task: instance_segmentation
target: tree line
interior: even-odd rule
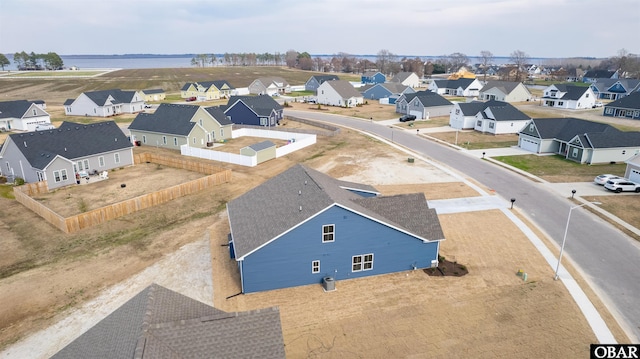
[[[13,55],[13,59],[19,70],[41,70],[45,69],[50,70],[55,70],[62,69],[64,64],[59,55],[54,52],[50,52],[45,54],[37,54],[33,52],[29,53],[23,52],[17,52]],[[10,65],[10,62],[4,54],[0,54],[0,66],[4,72],[4,67]]]

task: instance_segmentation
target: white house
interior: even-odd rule
[[[554,84],[549,86],[543,91],[542,104],[543,106],[569,109],[585,109],[592,108],[596,101],[596,97],[593,91],[590,87],[577,86],[560,84]]]
[[[362,94],[356,90],[350,82],[343,80],[330,80],[322,83],[317,90],[317,100],[318,104],[330,105],[331,106],[350,107],[354,107],[358,105],[362,105],[364,101]]]
[[[495,134],[510,134],[519,133],[522,128],[530,121],[530,117],[520,111],[510,104],[505,102],[493,100],[486,102],[454,103],[450,116],[450,127],[458,129],[473,129],[480,132]]]
[[[139,91],[125,91],[117,89],[99,91],[85,92],[81,94],[75,99],[69,99],[64,103],[65,115],[71,116],[109,117],[123,113],[128,113],[130,114],[144,111],[145,99],[145,95]]]
[[[476,78],[460,78],[453,80],[435,80],[430,83],[428,89],[440,95],[458,96],[471,97],[475,97],[479,96],[479,90],[483,87],[481,82]]]
[[[44,109],[45,106],[39,104],[33,101],[21,100],[17,100],[13,101],[8,101],[0,102],[0,130],[11,131],[11,130],[34,131],[43,127],[50,128],[51,124],[50,116]]]

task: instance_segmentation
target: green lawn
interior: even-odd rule
[[[456,131],[433,133],[429,134],[429,136],[434,137],[451,144],[454,144],[469,150],[489,148],[501,148],[514,146],[518,144],[518,136],[514,134],[495,135],[482,133],[477,131],[469,130],[463,131]]]

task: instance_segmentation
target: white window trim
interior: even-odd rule
[[[120,163],[120,157],[119,153],[114,153],[114,161],[116,164]]]
[[[328,243],[335,242],[336,233],[335,228],[335,224],[327,224],[322,226],[322,235],[321,240],[322,238],[322,243]],[[330,234],[332,235],[332,239],[330,240],[325,240],[325,235],[327,235]],[[328,232],[325,232],[325,228],[329,227],[330,226],[332,227],[332,231]]]
[[[320,260],[313,260],[312,263],[311,268],[312,274],[315,274],[320,273]]]
[[[373,253],[367,253],[369,254],[358,255],[352,256],[352,272],[357,272],[373,270],[373,267],[374,257]],[[357,258],[361,259],[359,263],[360,269],[354,269],[355,261],[356,257]],[[364,259],[368,256],[371,256],[371,261],[367,261]],[[365,268],[366,263],[370,263],[370,268]]]
[[[104,156],[100,156],[98,157],[99,167],[104,167],[105,165],[105,163]]]

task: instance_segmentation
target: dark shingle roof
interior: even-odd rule
[[[557,139],[566,142],[568,142],[578,135],[584,147],[592,148],[640,147],[640,132],[631,131],[627,132],[620,131],[608,124],[600,123],[573,118],[544,118],[542,119],[533,119],[535,126],[543,139]]]
[[[590,85],[596,88],[600,92],[605,92],[615,84],[620,82],[620,85],[624,87],[627,92],[630,92],[636,89],[640,88],[640,79],[620,79],[600,78],[595,82]]]
[[[227,204],[236,257],[240,258],[249,254],[261,246],[332,205],[336,204],[369,217],[376,221],[386,224],[425,240],[442,240],[444,236],[434,210],[429,208],[423,193],[400,196],[363,198],[350,190],[376,192],[369,186],[337,180],[322,173],[302,165],[296,165]],[[255,216],[254,213],[269,213],[269,216]]]
[[[484,109],[486,107],[484,102],[476,101],[472,101],[474,102],[463,103],[459,103],[458,105],[464,116],[474,116]]]
[[[19,119],[23,117],[31,106],[33,102],[25,100],[17,100],[13,101],[8,101],[0,102],[0,118],[17,118]]]
[[[108,121],[90,124],[81,124],[65,121],[56,129],[9,135],[33,168],[43,169],[58,155],[71,160],[92,155],[119,150],[133,146],[114,121]]]
[[[315,76],[311,76],[320,84],[321,84],[326,81],[335,80],[339,80],[339,77],[336,75],[313,75]]]
[[[461,103],[458,105],[465,116],[474,116],[480,112],[482,112],[484,118],[491,118],[497,121],[527,120],[531,118],[519,110],[509,103],[495,100],[491,100],[486,102],[482,102],[476,101],[468,103]],[[487,116],[488,110],[489,110],[493,116]]]
[[[270,116],[273,111],[279,111],[283,109],[282,105],[281,105],[270,96],[266,95],[260,95],[256,96],[230,96],[226,109],[228,109],[232,106],[238,101],[242,101],[246,105],[254,111],[260,116]]]
[[[507,94],[511,93],[517,86],[521,84],[520,82],[502,81],[488,81],[482,88],[480,91],[483,92],[487,91],[493,88],[497,88],[504,93]]]
[[[152,94],[162,93],[166,92],[162,89],[149,89],[141,91],[145,94]]]
[[[610,78],[614,75],[616,71],[606,70],[588,70],[583,76],[583,77],[590,78]]]
[[[135,130],[152,132],[183,136],[187,136],[195,125],[195,122],[190,122],[200,106],[195,105],[186,105],[162,103],[153,114],[145,113],[139,113],[129,126],[129,130]]]
[[[412,102],[410,101],[417,97],[424,107],[450,106],[454,105],[448,100],[442,96],[434,92],[430,91],[419,91],[419,92],[408,94],[406,94],[407,102]]]
[[[604,106],[607,107],[618,108],[629,109],[640,110],[640,92],[635,92],[619,99]]]
[[[218,358],[245,358],[249,357],[270,358],[285,358],[279,311],[276,307],[245,312],[227,313],[153,283],[57,353],[51,358],[193,358],[213,357]]]
[[[468,88],[475,80],[475,78],[458,78],[460,79],[450,80],[434,80],[438,88],[443,88],[456,89],[460,87],[464,89]]]
[[[581,98],[589,89],[589,87],[569,85],[563,84],[556,84],[554,85],[559,91],[565,93],[560,99],[567,100],[577,100]],[[549,98],[545,96],[544,98]]]
[[[203,109],[206,111],[222,126],[232,124],[232,123],[228,118],[221,107],[208,107]]]
[[[96,105],[100,106],[104,106],[110,96],[114,99],[114,103],[130,103],[135,95],[136,91],[125,91],[118,89],[112,89],[110,90],[95,91],[89,92],[84,92],[84,94],[92,100]]]

